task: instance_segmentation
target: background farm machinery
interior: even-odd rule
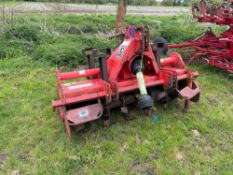
[[[223,32],[218,36],[216,36],[210,27],[205,33],[193,40],[186,43],[180,44],[172,44],[168,46],[171,48],[180,48],[191,47],[191,49],[183,51],[182,54],[193,54],[189,60],[189,64],[191,64],[195,61],[201,61],[201,63],[210,64],[223,70],[233,73],[233,0],[227,0],[222,3],[215,3],[209,0],[204,0],[199,3],[194,3],[192,6],[192,13],[194,18],[198,19],[198,22],[205,23],[213,23],[219,25],[225,25],[229,26],[227,30]]]
[[[88,69],[71,72],[64,72],[56,71],[57,80],[58,100],[52,101],[53,109],[58,111],[60,118],[65,124],[67,135],[70,139],[71,135],[71,128],[78,130],[82,129],[85,124],[102,117],[105,125],[109,125],[110,119],[111,109],[116,108],[120,108],[122,114],[128,118],[128,105],[137,103],[137,106],[147,114],[153,106],[154,102],[167,103],[169,99],[180,97],[184,99],[185,103],[184,107],[186,111],[189,109],[190,101],[197,102],[199,98],[200,90],[198,84],[194,81],[199,73],[188,70],[179,54],[175,53],[170,53],[167,58],[160,59],[160,53],[168,51],[163,42],[150,43],[149,38],[149,31],[147,27],[139,26],[130,26],[126,28],[125,32],[118,35],[122,39],[120,43],[113,52],[109,49],[106,49],[106,53],[102,55],[98,54],[98,50],[90,48],[82,51],[87,55],[88,63]],[[96,58],[98,61],[96,65]],[[76,80],[80,78],[82,80]],[[70,82],[72,80],[76,81]]]

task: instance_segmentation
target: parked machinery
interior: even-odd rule
[[[172,44],[168,46],[171,48],[183,48],[187,47],[192,48],[184,51],[183,54],[192,54],[192,56],[189,60],[189,64],[192,64],[196,60],[201,60],[201,63],[210,64],[214,66],[229,72],[233,73],[233,0],[226,0],[222,3],[216,3],[210,0],[203,0],[198,3],[194,3],[192,6],[192,13],[194,18],[197,18],[198,22],[205,23],[213,23],[219,25],[227,25],[229,26],[227,30],[223,32],[218,36],[215,35],[211,28],[210,28],[203,34],[194,40],[181,44]]]
[[[119,107],[124,116],[128,116],[128,105],[136,102],[138,107],[147,114],[153,106],[154,102],[166,103],[170,99],[181,97],[185,100],[185,110],[187,111],[189,108],[190,101],[197,102],[199,98],[200,90],[199,85],[193,80],[198,76],[198,72],[193,72],[188,70],[179,54],[175,53],[170,53],[167,58],[160,59],[160,52],[166,52],[165,42],[156,42],[154,46],[149,40],[149,31],[147,27],[139,26],[129,26],[124,33],[118,35],[122,40],[116,49],[112,53],[111,49],[107,49],[105,54],[99,55],[97,49],[84,49],[83,52],[87,55],[88,65],[89,69],[71,72],[64,72],[56,71],[57,83],[58,99],[52,102],[53,108],[58,111],[60,118],[65,124],[67,135],[70,139],[71,135],[71,128],[78,130],[82,128],[85,124],[98,119],[102,117],[105,125],[109,125],[111,109]],[[97,58],[98,66],[95,65]],[[72,79],[76,81],[71,82]]]

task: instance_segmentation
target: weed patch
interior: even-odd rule
[[[89,37],[81,37],[68,36],[64,37],[56,38],[53,43],[47,44],[42,44],[38,47],[35,50],[32,56],[34,60],[38,60],[49,63],[51,65],[74,67],[81,64],[85,64],[87,62],[86,58],[84,54],[83,56],[82,49],[88,47],[96,48],[100,48],[100,50],[106,48],[110,45],[110,41],[97,38]]]
[[[39,28],[34,26],[29,26],[23,25],[21,26],[15,26],[11,27],[6,30],[4,36],[5,34],[6,39],[14,40],[15,39],[20,39],[33,42],[39,42],[40,40],[40,33]]]

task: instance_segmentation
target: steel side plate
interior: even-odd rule
[[[69,123],[69,125],[77,125],[92,121],[97,119],[101,117],[103,110],[103,108],[101,104],[97,103],[98,104],[89,105],[82,107],[70,110],[67,111],[66,116],[67,119]]]

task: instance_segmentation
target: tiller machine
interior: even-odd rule
[[[199,3],[194,3],[192,6],[192,11],[193,17],[198,19],[198,22],[207,23],[213,23],[219,25],[227,25],[230,27],[225,31],[218,36],[215,35],[210,27],[205,33],[193,40],[183,44],[172,44],[168,46],[171,48],[179,48],[192,47],[192,49],[186,50],[181,53],[185,54],[189,54],[195,52],[189,60],[189,64],[192,64],[195,60],[205,64],[210,64],[214,66],[229,72],[233,73],[233,0],[227,0],[222,3],[215,3],[210,0],[204,0]]]
[[[185,110],[187,111],[189,108],[190,101],[197,102],[199,98],[200,90],[199,85],[193,80],[198,76],[198,72],[193,72],[188,70],[179,54],[171,52],[167,58],[160,59],[160,53],[166,51],[165,43],[159,43],[151,44],[149,41],[149,31],[147,27],[133,27],[131,26],[126,28],[126,32],[119,35],[122,40],[116,49],[112,53],[110,49],[106,49],[106,53],[99,55],[97,49],[84,49],[83,51],[87,56],[89,69],[71,72],[64,72],[56,71],[58,96],[59,99],[52,102],[53,108],[59,112],[60,119],[64,121],[68,138],[71,138],[71,128],[78,130],[82,129],[86,124],[102,117],[104,125],[109,125],[110,119],[110,111],[114,108],[119,108],[124,116],[128,118],[128,105],[137,103],[137,106],[147,114],[153,106],[154,102],[159,102],[166,104],[169,99],[173,99],[177,97],[182,97],[185,101]],[[81,79],[75,82],[70,82],[71,79]]]

